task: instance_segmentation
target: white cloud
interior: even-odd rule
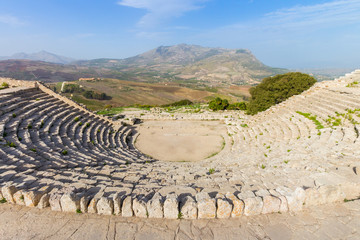
[[[11,15],[6,14],[4,15],[0,15],[0,23],[1,23],[9,25],[24,25],[24,22],[23,22],[16,17]]]
[[[339,1],[334,1],[321,4],[312,5],[306,6],[297,6],[287,9],[283,9],[267,14],[262,21],[269,23],[266,25],[272,24],[279,25],[283,27],[304,27],[327,26],[331,24],[339,25],[356,23],[360,21],[360,0],[341,0]]]
[[[334,32],[339,31],[342,27],[355,26],[360,24],[360,0],[339,0],[321,4],[302,6],[296,6],[291,8],[283,9],[268,13],[261,18],[253,21],[239,23],[214,29],[210,34],[217,36],[229,36],[243,40],[248,39],[257,39],[259,42],[262,39],[268,41],[271,39],[288,39],[295,36],[304,36],[311,33],[319,33],[325,29],[327,34],[331,33],[331,28]]]
[[[232,48],[249,48],[263,61],[269,65],[286,67],[297,66],[304,66],[308,67],[313,63],[320,66],[322,62],[326,63],[331,60],[336,66],[349,65],[358,63],[360,59],[359,55],[353,52],[360,52],[360,46],[356,40],[360,38],[360,0],[335,0],[320,4],[315,4],[303,6],[300,5],[271,12],[255,20],[245,21],[207,31],[203,31],[198,34],[194,34],[190,40],[193,42],[199,42],[211,46],[218,45],[219,42],[224,46]]]
[[[203,3],[207,0],[122,0],[118,2],[119,5],[141,9],[148,11],[140,20],[138,24],[143,27],[147,27],[154,26],[170,18],[182,16],[185,12],[196,10],[202,7],[201,3]]]

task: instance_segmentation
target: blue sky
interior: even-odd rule
[[[0,0],[0,56],[12,55],[17,52],[35,52],[43,50],[78,59],[90,59],[103,57],[112,58],[123,58],[132,56],[162,45],[168,46],[181,43],[194,44],[211,47],[236,48],[246,48],[252,51],[257,58],[269,66],[292,68],[360,68],[360,0],[335,0],[331,1],[321,0],[220,0],[91,0]]]

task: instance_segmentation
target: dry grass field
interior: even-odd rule
[[[250,86],[239,86],[233,85],[225,87],[209,88],[209,87],[193,85],[184,86],[177,83],[152,83],[136,82],[113,79],[101,79],[103,80],[83,81],[70,82],[72,83],[80,85],[85,89],[99,92],[103,92],[112,97],[112,100],[103,100],[87,99],[80,94],[73,94],[72,98],[75,100],[84,104],[91,110],[96,110],[103,109],[105,105],[110,105],[114,107],[118,107],[131,106],[136,104],[145,105],[160,105],[167,104],[181,100],[186,99],[196,103],[206,103],[210,100],[216,97],[226,98],[231,102],[237,102],[249,97],[249,90]],[[61,83],[56,83],[57,89],[60,89]],[[70,93],[66,95],[70,98]]]

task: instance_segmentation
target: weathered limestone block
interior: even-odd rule
[[[180,207],[180,211],[182,215],[182,218],[187,219],[196,219],[198,210],[197,209],[197,205],[194,199],[190,196],[186,196],[181,202]]]
[[[100,214],[108,215],[112,215],[114,207],[113,200],[105,197],[101,197],[97,203],[97,213]]]
[[[160,193],[156,192],[150,201],[149,200],[147,204],[148,216],[150,218],[163,218],[163,199]]]
[[[221,219],[225,218],[229,218],[231,215],[233,206],[232,205],[228,199],[222,194],[218,194],[216,197],[217,210],[216,213],[217,218],[221,218]]]
[[[255,192],[256,197],[257,196],[260,197],[264,197],[270,195],[269,191],[264,189],[261,189]]]
[[[340,191],[342,190],[340,186],[323,185],[325,186],[320,186],[318,190],[320,194],[324,200],[324,203],[330,203],[339,202],[344,200],[346,196],[344,192]]]
[[[215,218],[216,216],[216,206],[215,199],[210,198],[209,194],[205,192],[201,192],[196,194],[196,199],[198,207],[198,218],[201,219]]]
[[[125,197],[125,195],[124,194],[116,193],[116,195],[115,193],[113,197],[114,209],[114,214],[117,215],[121,215],[121,209],[123,201]]]
[[[4,198],[5,198],[8,203],[10,203],[14,204],[15,202],[15,200],[13,198],[14,193],[17,191],[16,187],[12,185],[6,185],[2,187],[1,191]]]
[[[89,199],[90,201],[89,197],[85,196],[82,196],[80,199],[80,209],[82,213],[87,213],[88,211]]]
[[[244,211],[244,202],[236,197],[235,195],[231,193],[227,193],[226,196],[227,199],[232,203],[233,207],[231,215],[231,217],[239,217],[243,215]]]
[[[359,183],[355,183],[351,182],[352,183],[341,184],[340,187],[341,193],[342,191],[345,195],[345,198],[348,199],[354,199],[359,197],[360,195],[360,185]],[[360,167],[356,169],[358,169],[358,174],[360,174]]]
[[[25,205],[24,199],[23,192],[24,191],[20,190],[18,191],[13,194],[13,198],[16,204],[19,205]]]
[[[170,219],[177,219],[179,214],[178,206],[179,206],[178,198],[176,194],[175,193],[171,193],[166,196],[166,199],[164,203],[164,217]]]
[[[56,192],[55,192],[51,194],[49,199],[49,203],[51,208],[51,210],[56,211],[62,211],[60,200],[62,196],[60,193]]]
[[[123,217],[131,217],[133,216],[132,203],[132,198],[129,194],[124,200],[122,206],[122,210],[121,212]]]
[[[62,211],[67,212],[76,212],[79,208],[80,210],[80,202],[78,198],[73,194],[65,193],[60,199],[60,200]]]
[[[269,195],[263,197],[263,208],[261,213],[264,214],[279,212],[280,211],[280,207],[281,201],[279,198]]]
[[[132,205],[134,214],[137,217],[147,218],[148,216],[147,208],[146,205],[147,205],[146,200],[142,197],[140,198],[134,198],[133,201]]]
[[[249,216],[257,215],[261,213],[262,211],[263,206],[263,202],[261,198],[262,197],[251,197],[253,198],[248,198],[244,199],[245,208],[244,209],[244,215]]]
[[[254,193],[253,192],[248,190],[249,191],[244,191],[239,193],[237,196],[238,198],[243,200],[247,198],[252,198],[256,197]]]
[[[37,205],[38,208],[41,209],[45,208],[50,206],[49,200],[50,196],[48,193],[45,193],[40,199]]]
[[[97,213],[97,203],[99,200],[99,198],[95,197],[90,200],[88,205],[87,208],[88,213]]]
[[[25,204],[29,207],[33,207],[37,206],[41,198],[44,194],[44,192],[32,191],[26,191],[23,193]]]
[[[281,200],[279,211],[282,213],[287,212],[289,211],[288,206],[287,200],[286,197],[283,196],[276,191],[274,190],[269,190],[270,194],[276,197]]]
[[[289,211],[293,212],[297,211],[301,211],[303,209],[303,205],[305,200],[305,191],[304,189],[299,187],[294,190],[296,191],[292,191],[288,188],[284,187],[279,187],[275,190],[278,192],[282,195],[286,197],[288,204]]]
[[[305,190],[305,196],[306,194],[305,201],[305,205],[307,206],[311,206],[323,204],[336,202],[341,201],[346,197],[345,193],[341,191],[341,187],[338,186],[324,185],[317,188],[310,188]]]

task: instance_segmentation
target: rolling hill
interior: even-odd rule
[[[0,60],[21,59],[38,61],[42,61],[52,63],[68,64],[76,60],[74,59],[58,55],[45,51],[40,51],[40,52],[28,54],[23,52],[14,54],[11,56],[6,56],[0,57]]]

